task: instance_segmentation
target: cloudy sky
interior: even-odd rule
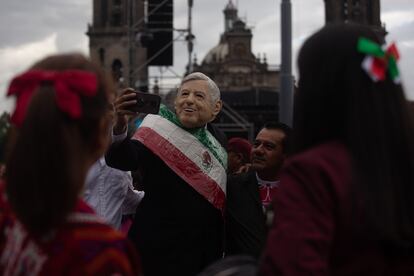
[[[8,83],[13,75],[24,70],[35,61],[49,54],[61,52],[78,51],[88,54],[88,39],[85,33],[92,20],[92,0],[39,0],[33,1],[13,0],[0,0],[1,9],[0,27],[0,112],[11,109],[14,103],[10,100],[6,100],[4,96]],[[406,92],[409,99],[414,100],[414,0],[381,0],[381,18],[389,32],[387,41],[396,41],[401,53],[400,67]],[[253,30],[253,38],[252,49],[255,54],[266,54],[269,64],[280,64],[280,0],[232,0],[237,4],[240,16]],[[200,62],[208,50],[218,43],[219,35],[224,29],[223,15],[222,11],[228,0],[194,0],[193,15],[193,30],[196,37],[195,46],[195,52]],[[294,58],[305,38],[324,24],[324,0],[291,0],[293,14]],[[174,45],[174,68],[151,68],[151,74],[175,75],[182,75],[187,61],[186,44],[182,41],[177,41]],[[174,0],[175,28],[186,28],[187,20],[187,0]]]

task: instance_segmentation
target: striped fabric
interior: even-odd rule
[[[147,115],[139,128],[132,138],[139,141],[165,162],[171,169],[215,207],[223,212],[225,200],[227,155],[225,151],[218,141],[204,128],[193,130],[185,130],[163,113],[168,111],[162,110],[160,115]]]
[[[67,223],[39,240],[31,236],[14,215],[9,206],[0,187],[0,211],[0,256],[0,275],[123,275],[139,275],[140,267],[139,258],[133,247],[123,234],[118,232],[102,222],[93,212],[91,208],[81,201],[77,205],[75,212],[70,215]]]

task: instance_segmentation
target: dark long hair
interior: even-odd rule
[[[299,54],[298,63],[300,77],[295,102],[293,136],[293,146],[296,153],[330,140],[338,140],[345,144],[352,156],[353,178],[353,188],[363,206],[364,214],[370,234],[377,239],[394,244],[414,243],[414,147],[413,120],[401,85],[394,83],[388,75],[385,81],[374,82],[360,66],[365,55],[357,51],[357,41],[361,36],[379,43],[381,40],[370,28],[351,24],[325,26],[306,41]]]
[[[55,94],[53,86],[49,84],[41,84],[31,100],[23,123],[12,137],[7,161],[6,184],[6,192],[11,206],[17,217],[33,235],[38,236],[44,234],[65,221],[68,213],[73,210],[84,182],[85,160],[95,153],[99,123],[108,110],[108,94],[112,86],[110,79],[106,77],[102,71],[83,56],[78,54],[68,54],[49,57],[35,64],[31,69],[63,71],[69,69],[75,69],[89,71],[96,74],[98,81],[98,93],[92,97],[80,96],[82,112],[82,118],[74,120],[70,118],[57,107],[55,99]]]

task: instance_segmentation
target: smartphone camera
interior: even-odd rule
[[[158,114],[160,106],[161,101],[161,97],[157,95],[140,92],[135,92],[136,94],[136,102],[137,103],[132,106],[131,105],[131,110],[138,113],[153,114]]]

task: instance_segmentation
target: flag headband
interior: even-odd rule
[[[11,116],[11,120],[16,126],[21,126],[24,120],[27,108],[32,97],[39,86],[45,83],[50,83],[53,85],[56,95],[56,103],[59,109],[68,115],[73,119],[77,119],[81,118],[82,114],[80,95],[90,97],[96,95],[97,91],[97,78],[94,73],[81,70],[51,71],[43,70],[30,70],[16,77],[12,80],[8,90],[7,96],[15,95],[17,98],[15,109]]]
[[[398,50],[394,42],[384,50],[379,44],[361,36],[358,41],[357,47],[358,51],[366,55],[361,65],[374,82],[381,81],[385,80],[387,72],[396,85],[400,83],[400,76],[399,71],[397,66],[397,62],[400,57]]]

